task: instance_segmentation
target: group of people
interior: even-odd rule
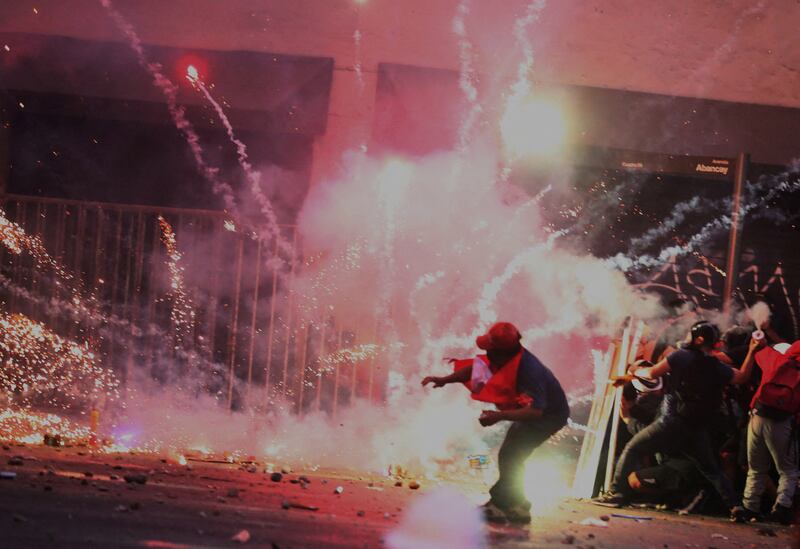
[[[691,325],[684,339],[658,351],[660,356],[652,362],[641,359],[630,365],[626,376],[613,381],[623,388],[619,416],[627,439],[617,457],[611,489],[592,501],[601,505],[620,507],[641,500],[690,512],[724,506],[733,521],[750,522],[767,520],[789,525],[793,519],[794,492],[798,481],[797,414],[800,410],[800,342],[775,344],[775,334],[736,326],[722,335],[715,324],[701,320]],[[498,411],[484,411],[478,420],[485,427],[504,420],[511,423],[498,454],[499,479],[490,491],[491,499],[482,507],[488,521],[523,523],[530,522],[530,505],[523,491],[524,463],[533,451],[566,424],[570,413],[565,392],[551,371],[533,354],[521,345],[521,334],[510,322],[495,323],[475,344],[487,354],[464,360],[452,360],[454,371],[449,376],[423,378],[422,385],[443,386],[452,383],[464,383],[474,399],[496,405]]]
[[[732,520],[753,522],[766,520],[786,524],[792,523],[794,495],[798,480],[797,415],[800,409],[800,341],[791,345],[769,340],[777,337],[775,333],[735,326],[721,336],[716,325],[699,320],[691,326],[685,340],[675,350],[667,349],[656,364],[641,360],[630,366],[627,376],[618,381],[624,384],[620,417],[631,437],[618,456],[610,491],[595,499],[597,504],[619,506],[641,499],[682,507],[687,513],[701,505],[725,505]],[[768,498],[764,497],[772,482],[773,468],[779,481]],[[743,499],[739,488],[743,484]]]

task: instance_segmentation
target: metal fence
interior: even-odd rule
[[[36,262],[30,254],[13,254],[4,247],[0,250],[1,298],[6,312],[26,314],[60,335],[89,343],[107,365],[115,370],[126,386],[139,374],[167,384],[189,384],[216,395],[231,409],[247,406],[266,411],[278,402],[291,404],[296,411],[325,410],[333,413],[356,397],[380,400],[382,393],[374,352],[363,352],[363,343],[352,327],[344,328],[332,317],[309,319],[298,313],[297,297],[288,289],[302,264],[297,234],[293,226],[280,227],[297,260],[281,272],[268,266],[277,253],[277,244],[232,229],[224,212],[85,202],[7,194],[1,200],[7,217],[41,240],[47,252],[72,278],[66,282]],[[187,298],[194,315],[180,326],[174,320],[175,290],[168,266],[170,258],[162,239],[159,215],[172,224],[180,253]],[[368,337],[376,337],[377,324],[361,330]]]

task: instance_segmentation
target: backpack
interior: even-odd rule
[[[788,358],[776,367],[771,376],[762,380],[762,385],[757,403],[787,414],[791,416],[800,412],[800,364],[795,358]]]

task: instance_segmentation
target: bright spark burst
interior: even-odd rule
[[[81,314],[88,316],[92,314],[92,308],[83,302],[79,289],[81,281],[70,271],[49,255],[41,240],[38,236],[28,235],[20,225],[10,220],[4,210],[0,207],[0,241],[12,254],[19,255],[26,251],[33,258],[39,271],[43,272],[52,271],[62,284],[72,289],[71,301]],[[90,304],[94,305],[96,300],[94,295],[89,295],[88,300]]]
[[[0,438],[5,441],[15,443],[38,444],[42,443],[44,434],[60,437],[62,444],[74,444],[87,442],[90,438],[92,433],[89,427],[52,413],[40,413],[25,409],[6,409],[0,412]]]
[[[185,268],[181,263],[182,255],[178,249],[174,230],[164,217],[158,215],[158,220],[161,231],[161,239],[167,251],[167,265],[170,275],[170,292],[173,302],[170,313],[170,317],[176,338],[176,346],[181,347],[190,337],[195,318],[195,312],[191,300],[186,291],[184,279]]]
[[[199,80],[199,73],[197,68],[193,65],[189,65],[187,68],[187,78],[190,82],[195,83]]]
[[[119,382],[113,372],[102,367],[87,343],[82,344],[61,337],[51,331],[43,324],[32,320],[24,315],[0,312],[0,390],[9,401],[14,401],[24,405],[48,405],[65,409],[75,406],[82,407],[102,401],[119,399]]]

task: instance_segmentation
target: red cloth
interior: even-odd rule
[[[471,381],[464,382],[465,386],[469,389],[474,400],[495,404],[498,409],[503,410],[516,409],[531,405],[533,401],[529,395],[517,393],[517,375],[523,351],[522,350],[507,363],[498,369],[490,363],[486,355],[477,355],[482,360],[488,365],[492,375],[478,393],[472,392]],[[472,365],[474,359],[463,359],[454,361],[454,372]]]
[[[788,360],[800,361],[800,340],[793,343],[787,350],[785,354],[783,354],[768,345],[756,353],[755,358],[756,362],[762,371],[762,375],[761,382],[754,395],[749,406],[753,409],[756,402],[760,396],[765,381],[769,381],[773,376],[778,367]]]

